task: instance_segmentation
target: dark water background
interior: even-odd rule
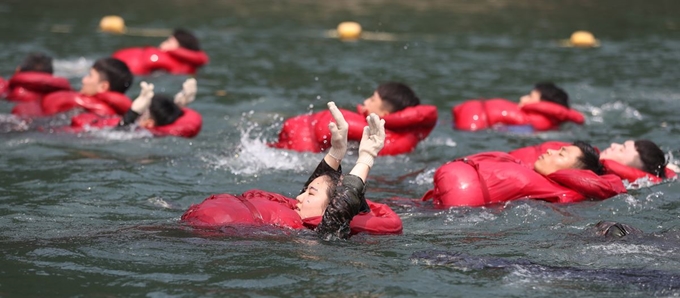
[[[451,159],[480,151],[511,149],[550,140],[588,140],[600,147],[629,139],[648,138],[657,142],[672,157],[679,149],[680,1],[605,0],[601,1],[196,1],[93,1],[3,0],[0,6],[0,74],[7,78],[28,51],[45,51],[55,57],[57,74],[69,77],[75,88],[93,61],[125,46],[157,45],[163,38],[108,35],[97,31],[98,21],[107,14],[120,14],[131,28],[188,28],[194,30],[212,61],[198,73],[198,98],[191,106],[204,116],[203,130],[196,139],[146,138],[138,134],[95,133],[78,136],[30,132],[0,133],[0,297],[80,296],[179,297],[345,296],[568,297],[675,296],[680,295],[678,242],[680,185],[676,182],[641,188],[605,201],[560,205],[524,200],[498,207],[440,210],[404,198],[419,198],[430,186],[434,169]],[[426,103],[438,106],[440,119],[433,133],[411,154],[378,159],[369,179],[369,198],[390,205],[404,220],[403,236],[357,236],[348,241],[325,243],[308,231],[244,230],[225,229],[223,235],[203,236],[177,223],[184,210],[213,193],[240,193],[253,187],[294,196],[322,155],[273,150],[264,145],[276,138],[282,119],[305,112],[322,110],[329,99],[348,109],[369,96],[381,81],[405,81]],[[572,106],[586,115],[586,126],[564,125],[561,131],[529,135],[512,135],[492,131],[472,133],[452,131],[450,108],[466,99],[481,97],[520,98],[536,81],[553,80],[570,93]],[[361,23],[366,31],[394,34],[398,40],[345,43],[324,36],[325,31],[348,19]],[[656,236],[609,242],[593,236],[590,227],[600,220],[624,221]],[[557,41],[580,29],[593,31],[603,46],[593,49],[562,48]],[[137,79],[129,96],[137,95],[141,79],[153,82],[161,92],[176,93],[185,77],[158,74]],[[524,259],[541,266],[512,265],[499,269],[470,265],[478,258]],[[465,254],[469,263],[431,261],[434,250]],[[2,102],[0,114],[8,114],[12,105]],[[345,159],[346,169],[352,166],[355,155]]]

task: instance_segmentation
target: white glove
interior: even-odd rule
[[[331,148],[328,154],[339,161],[343,159],[345,155],[347,150],[347,146],[348,124],[345,119],[343,115],[337,107],[334,102],[328,102],[327,106],[336,122],[330,122],[328,126],[331,133]]]
[[[143,81],[140,83],[141,89],[139,96],[132,102],[131,110],[141,115],[143,113],[149,108],[152,99],[154,95],[154,85]]]
[[[380,119],[375,113],[371,113],[367,118],[368,126],[364,127],[362,138],[360,143],[357,163],[365,163],[369,168],[372,167],[375,158],[384,145],[385,137],[384,119]]]
[[[197,83],[196,79],[192,78],[188,78],[183,84],[183,88],[180,92],[175,95],[174,100],[175,104],[181,107],[184,107],[195,100],[195,98],[197,91]]]

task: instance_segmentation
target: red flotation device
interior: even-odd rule
[[[126,63],[131,72],[135,75],[146,75],[157,70],[163,70],[173,74],[195,74],[198,68],[208,63],[209,59],[206,53],[202,51],[195,51],[183,48],[167,51],[163,51],[155,47],[138,47],[122,49],[114,53],[112,56]]]
[[[147,130],[151,131],[155,136],[165,136],[170,135],[188,138],[192,138],[199,134],[202,126],[202,117],[197,111],[184,107],[182,108],[183,114],[176,121],[170,124],[162,126],[156,126]]]
[[[237,196],[229,194],[212,195],[199,204],[193,205],[181,216],[181,221],[185,222],[194,227],[205,228],[212,228],[231,225],[243,225],[258,226],[271,225],[279,227],[293,229],[314,228],[321,222],[321,216],[302,220],[295,211],[296,201],[279,194],[258,190],[251,190]],[[397,234],[402,232],[402,223],[398,215],[387,206],[383,204],[367,201],[371,209],[371,213],[361,214],[354,217],[350,224],[351,234],[364,232],[374,234]]]
[[[620,179],[614,175],[607,175],[599,176],[590,171],[571,169],[558,171],[547,176],[543,176],[533,170],[533,165],[524,164],[513,156],[502,152],[487,152],[473,155],[447,163],[436,170],[434,177],[434,188],[426,193],[421,200],[425,201],[432,199],[436,207],[443,208],[454,206],[483,206],[521,199],[539,199],[559,203],[578,202],[588,198],[605,199],[627,191]]]
[[[384,116],[386,134],[385,145],[378,155],[395,155],[407,153],[413,151],[419,142],[426,138],[437,123],[437,110],[435,106],[429,105],[418,105]],[[322,152],[331,147],[330,140],[331,135],[327,125],[333,120],[332,114],[327,110],[316,113],[297,116],[286,120],[279,135],[279,141],[269,145],[276,148],[287,149],[304,152]],[[348,133],[348,140],[355,141],[360,141],[363,133],[363,129],[367,124],[365,115],[347,110],[340,109],[349,126]],[[361,110],[359,105],[356,110]]]
[[[162,126],[158,126],[151,128],[146,128],[155,136],[175,136],[188,138],[192,138],[199,134],[202,126],[202,116],[194,110],[186,107],[182,108],[183,114],[174,122],[170,124]],[[82,131],[87,128],[96,128],[113,127],[118,125],[122,118],[117,115],[100,115],[93,113],[82,113],[71,118],[71,127],[67,130],[76,133]]]
[[[486,100],[482,99],[466,101],[452,108],[455,129],[473,131],[491,128],[500,125],[531,125],[535,131],[542,131],[556,129],[563,123],[569,121],[579,124],[583,124],[585,120],[583,115],[577,111],[552,102],[542,101],[537,103],[527,104],[520,108],[518,104],[509,100],[500,98]]]
[[[82,108],[89,112],[101,115],[122,115],[130,109],[131,105],[131,101],[128,97],[121,93],[111,91],[99,93],[93,96],[89,96],[73,91],[60,91],[51,93],[43,98],[41,105],[43,114],[47,116],[68,111],[75,108]]]
[[[607,174],[612,174],[617,176],[630,182],[633,182],[641,178],[646,177],[651,183],[659,183],[664,180],[654,175],[632,167],[624,165],[612,160],[603,159],[601,161],[605,168]],[[570,143],[555,141],[549,141],[537,145],[520,148],[509,152],[509,154],[518,159],[525,164],[533,164],[541,154],[545,153],[548,149],[557,150],[564,146],[572,145]],[[666,179],[674,179],[678,176],[674,171],[667,167],[665,170]]]
[[[1,77],[0,78],[0,97],[5,98],[9,85],[8,81]]]
[[[18,72],[8,82],[5,98],[10,101],[23,102],[38,101],[44,96],[55,91],[72,90],[69,81],[65,78],[53,76],[52,74],[41,72]]]

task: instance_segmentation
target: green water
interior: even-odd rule
[[[0,133],[0,297],[43,297],[47,296],[116,297],[292,297],[335,296],[573,297],[672,296],[680,294],[679,285],[657,286],[620,278],[620,282],[607,282],[561,274],[540,274],[517,267],[513,270],[471,269],[445,265],[437,266],[410,257],[416,252],[440,250],[513,260],[523,258],[542,265],[563,268],[660,270],[660,279],[678,280],[680,260],[677,247],[680,187],[676,181],[639,189],[604,201],[564,205],[522,200],[500,207],[439,210],[413,200],[429,189],[435,168],[451,159],[480,151],[511,149],[554,139],[567,141],[585,139],[600,147],[629,139],[646,138],[656,141],[668,154],[677,156],[680,101],[678,82],[680,75],[680,1],[276,1],[6,1],[0,2],[0,74],[7,78],[28,51],[44,51],[55,57],[57,73],[69,78],[76,89],[91,62],[123,47],[159,44],[163,38],[110,35],[96,31],[100,18],[111,13],[122,16],[130,28],[189,28],[198,35],[211,60],[198,74],[199,94],[192,107],[203,115],[203,129],[196,139],[144,138],[137,135],[104,133],[75,136],[32,131]],[[323,155],[270,149],[264,143],[275,140],[283,118],[323,109],[329,99],[348,109],[370,95],[378,84],[389,79],[409,83],[424,102],[439,107],[439,124],[412,154],[378,158],[368,183],[369,198],[389,205],[403,218],[404,234],[393,236],[357,235],[348,241],[322,242],[311,231],[247,230],[226,229],[222,235],[204,236],[177,223],[185,209],[214,193],[238,193],[257,188],[294,196]],[[482,97],[518,98],[542,80],[552,80],[569,92],[572,106],[586,115],[586,126],[564,125],[560,131],[531,135],[512,135],[491,131],[468,133],[451,130],[451,107],[467,99]],[[589,235],[589,227],[601,220],[622,221],[659,236],[657,240],[608,242]],[[324,32],[349,19],[361,23],[365,31],[395,34],[396,41],[366,41],[347,43],[324,37]],[[603,45],[594,49],[562,48],[557,41],[580,29],[592,31]],[[174,93],[186,77],[157,74],[137,79],[130,96],[138,94],[140,80],[152,81],[160,91]],[[12,104],[1,102],[0,113],[8,114]],[[354,156],[348,157],[345,167],[351,167]]]

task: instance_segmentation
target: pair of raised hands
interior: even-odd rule
[[[384,120],[379,118],[376,114],[372,113],[366,118],[368,125],[364,129],[359,147],[357,163],[361,163],[366,164],[369,168],[373,166],[374,160],[377,155],[384,145],[385,135]],[[329,102],[328,107],[335,121],[328,124],[331,134],[331,148],[328,153],[333,157],[340,160],[344,157],[347,150],[347,146],[348,124],[334,102]]]
[[[142,114],[150,107],[151,101],[154,95],[154,85],[143,81],[140,84],[141,90],[139,95],[133,102],[131,108],[135,113]],[[174,96],[174,101],[178,106],[183,107],[194,101],[197,90],[197,81],[193,78],[189,78],[183,83],[183,87],[181,91]]]

